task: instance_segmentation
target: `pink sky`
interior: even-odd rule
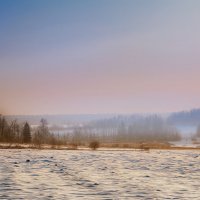
[[[0,112],[4,114],[61,114],[102,113],[169,112],[200,107],[200,95],[199,91],[200,79],[200,61],[199,57],[200,47],[199,9],[200,5],[199,1],[180,1],[164,1],[160,3],[154,0],[150,6],[143,3],[136,4],[136,1],[128,1],[122,4],[123,1],[113,1],[107,5],[105,0],[90,7],[89,0],[87,9],[81,7],[81,0],[79,6],[72,5],[62,2],[63,5],[44,7],[39,7],[27,4],[10,7],[5,4],[6,13],[0,14],[0,18],[10,14],[6,24],[0,24],[4,31],[0,35],[0,41],[3,45],[0,51],[0,91],[1,97]],[[63,6],[70,7],[75,10],[67,16]],[[21,14],[20,10],[24,6],[28,9]]]

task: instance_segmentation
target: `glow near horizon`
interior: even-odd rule
[[[189,1],[171,0],[160,1],[156,0],[149,1],[115,0],[105,1],[89,0],[83,1],[79,0],[73,1],[50,1],[0,0],[0,18],[5,20],[0,21],[0,92],[1,96],[0,113],[11,114],[65,114],[100,113],[168,112],[196,107],[200,107],[199,85],[200,63],[199,55],[200,49],[200,29],[199,25],[200,15],[200,2],[196,0]]]

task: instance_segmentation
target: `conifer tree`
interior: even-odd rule
[[[30,143],[31,141],[31,134],[30,125],[26,122],[23,129],[23,142],[26,143]]]

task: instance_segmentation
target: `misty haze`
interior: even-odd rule
[[[21,0],[0,0],[0,138],[0,199],[6,200],[21,199],[71,199],[75,200],[82,199],[88,200],[129,199],[138,200],[161,199],[200,200],[200,101],[199,85],[200,63],[199,55],[200,49],[200,1],[196,0],[150,0],[146,1],[128,0]]]

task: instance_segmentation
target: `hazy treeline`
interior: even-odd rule
[[[99,120],[91,123],[86,126],[79,128],[74,129],[73,136],[77,141],[81,142],[87,142],[91,140],[98,140],[101,142],[127,142],[150,141],[176,141],[181,139],[180,135],[175,127],[168,125],[166,121],[159,116],[155,115],[145,117],[141,116],[135,116],[128,117],[126,116],[116,117],[109,119]]]

